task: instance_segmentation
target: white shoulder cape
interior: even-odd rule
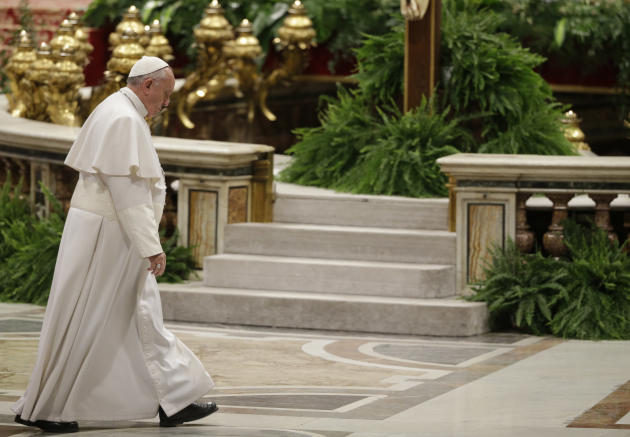
[[[112,94],[99,104],[85,122],[66,158],[65,164],[76,170],[94,174],[98,172],[108,175],[115,176],[135,175],[142,178],[159,179],[163,176],[157,153],[152,142],[149,128],[140,111],[146,112],[144,106],[135,94],[129,88],[124,88],[118,92]]]

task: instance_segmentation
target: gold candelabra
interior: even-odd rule
[[[17,50],[9,60],[6,69],[10,81],[9,108],[12,115],[73,126],[80,125],[82,113],[85,117],[105,98],[125,85],[126,79],[133,64],[144,55],[157,56],[169,62],[173,59],[173,49],[164,35],[158,20],[145,27],[135,6],[131,6],[109,38],[112,53],[101,84],[93,88],[89,100],[81,101],[78,90],[84,83],[83,69],[93,48],[88,42],[87,33],[80,25],[78,14],[72,12],[61,24],[55,35],[48,44],[43,43],[36,52],[26,31],[21,32]],[[257,108],[272,122],[277,118],[269,109],[266,102],[270,88],[288,84],[305,69],[308,59],[308,50],[315,45],[315,31],[300,0],[294,1],[273,43],[280,56],[280,65],[268,74],[261,73],[257,61],[263,49],[253,32],[251,21],[245,19],[234,29],[228,21],[218,0],[212,0],[204,12],[204,16],[194,32],[197,49],[197,69],[186,77],[185,83],[174,96],[175,110],[183,125],[188,128],[195,127],[189,117],[194,107],[202,102],[230,96],[245,100],[247,104],[247,119],[252,122]],[[162,124],[168,124],[168,115]]]
[[[7,64],[10,92],[8,96],[9,110],[15,117],[24,117],[42,121],[47,121],[70,126],[79,126],[82,120],[79,114],[79,90],[84,83],[83,68],[87,63],[87,58],[92,48],[87,41],[87,34],[79,25],[77,13],[72,13],[62,22],[53,38],[48,43],[42,42],[36,52],[26,30],[21,31],[16,52],[12,55]]]
[[[251,23],[245,18],[237,28],[235,36],[230,23],[225,19],[219,0],[213,0],[207,8],[195,34],[198,51],[197,70],[186,78],[186,82],[175,96],[177,116],[184,126],[191,129],[196,125],[190,120],[190,115],[195,105],[201,102],[213,100],[221,96],[228,95],[247,99],[247,121],[253,121],[257,105],[265,117],[271,121],[275,121],[276,117],[269,109],[266,104],[269,89],[274,86],[290,83],[296,75],[303,71],[308,61],[308,49],[315,45],[315,31],[302,3],[296,0],[289,9],[289,14],[278,31],[278,36],[274,39],[274,43],[281,56],[281,65],[266,76],[262,75],[257,68],[256,60],[262,51],[259,41],[253,34]]]
[[[26,103],[27,99],[23,89],[20,88],[20,84],[25,77],[28,70],[37,57],[31,38],[26,30],[22,30],[19,35],[19,40],[17,50],[9,60],[6,67],[6,71],[9,81],[10,94],[8,95],[9,111],[13,117],[24,117],[27,111],[27,107]]]
[[[37,58],[31,65],[26,73],[25,78],[21,80],[20,87],[24,95],[26,106],[26,112],[24,116],[31,119],[42,121],[50,121],[47,110],[52,85],[50,80],[51,74],[55,67],[55,62],[53,61],[51,47],[45,42],[41,42],[37,51]]]
[[[79,59],[83,60],[82,65],[84,68],[89,62],[89,55],[93,52],[94,48],[88,40],[89,38],[88,33],[84,27],[80,25],[80,19],[79,15],[75,12],[71,12],[67,18],[74,31],[74,38],[78,41],[79,45],[79,50],[80,54]]]
[[[48,96],[49,100],[47,107],[47,112],[52,122],[58,124],[69,126],[80,126],[82,122],[79,112],[79,91],[84,82],[84,77],[82,69],[76,62],[76,57],[75,48],[69,44],[63,46],[59,54],[59,59],[54,65],[53,69],[50,74],[51,84],[50,91]]]

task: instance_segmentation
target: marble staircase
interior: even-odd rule
[[[455,279],[455,234],[447,231],[448,203],[446,199],[410,199],[395,197],[348,195],[325,190],[278,183],[274,208],[274,223],[245,223],[229,225],[226,230],[224,253],[204,258],[203,283],[160,284],[165,319],[185,321],[404,334],[459,336],[475,335],[487,331],[487,312],[485,304],[466,302],[456,298]]]

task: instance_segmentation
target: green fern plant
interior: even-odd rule
[[[355,51],[358,65],[358,71],[353,77],[357,80],[362,94],[378,102],[386,102],[401,95],[403,91],[404,61],[404,24],[399,23],[388,32],[382,35],[365,35],[362,45]],[[398,21],[402,20],[401,15],[397,13]]]
[[[494,131],[485,136],[489,139],[479,146],[478,153],[485,153],[556,155],[572,155],[577,154],[564,135],[561,126],[562,113],[561,106],[556,103],[549,103],[536,107],[528,107],[519,117],[508,122],[496,120],[485,129]],[[503,129],[499,131],[498,125],[505,125]]]
[[[13,222],[30,220],[32,217],[32,212],[29,203],[22,195],[22,182],[21,178],[13,187],[12,180],[12,176],[9,171],[0,191],[0,263],[6,258],[10,257],[14,251],[9,245],[5,243],[5,239],[2,231],[10,227]]]
[[[295,129],[300,142],[286,152],[294,156],[291,164],[279,175],[279,179],[304,185],[311,185],[325,187],[333,187],[356,163],[363,148],[370,144],[382,128],[378,123],[371,108],[371,101],[357,91],[340,88],[336,99],[329,97],[322,98],[322,103],[329,103],[326,108],[320,115],[321,127]]]
[[[39,219],[33,216],[26,216],[13,220],[2,232],[2,244],[12,255],[0,260],[0,300],[31,303],[44,305],[47,301],[54,270],[65,219],[65,215],[61,204],[43,184],[41,188],[53,208],[48,218]]]
[[[164,231],[160,232],[162,239],[162,247],[167,258],[166,269],[163,275],[157,278],[157,282],[176,283],[181,283],[195,276],[196,263],[192,251],[194,247],[178,246],[177,243],[179,236],[179,232],[176,228],[174,232],[170,237],[164,239]]]
[[[491,327],[495,329],[513,327],[538,335],[551,333],[550,323],[562,299],[568,298],[567,282],[568,276],[564,262],[545,257],[539,252],[532,254],[522,254],[510,238],[504,248],[496,247],[491,251],[491,262],[484,267],[485,279],[473,285],[473,289],[476,293],[466,299],[473,301],[482,301],[488,304]]]
[[[360,156],[353,168],[344,175],[334,187],[340,190],[349,192],[416,197],[447,196],[446,177],[440,170],[436,162],[437,158],[458,152],[457,146],[465,149],[468,138],[465,131],[458,127],[456,121],[448,121],[448,112],[438,113],[431,103],[424,98],[421,105],[403,115],[396,106],[392,104],[384,109],[377,108],[382,129],[378,129],[378,136],[373,137],[370,143],[360,150]]]
[[[505,19],[481,2],[472,0],[452,0],[445,3],[443,24],[441,61],[446,75],[443,81],[443,103],[451,106],[456,116],[468,115],[470,121],[465,124],[477,140],[479,152],[486,153],[554,154],[571,155],[576,153],[563,134],[561,121],[563,107],[554,102],[550,87],[534,69],[544,62],[544,58],[525,49],[511,36],[498,30]]]
[[[552,320],[551,327],[554,334],[564,337],[583,339],[630,339],[630,258],[625,251],[625,243],[621,246],[618,241],[611,241],[606,232],[593,226],[586,228],[571,221],[564,221],[564,241],[569,251],[570,262],[565,265],[570,280],[567,285],[568,294]]]

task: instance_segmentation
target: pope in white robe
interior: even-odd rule
[[[13,408],[18,422],[39,427],[47,431],[74,431],[79,420],[109,421],[152,418],[160,411],[161,426],[171,426],[202,417],[217,410],[215,404],[193,404],[196,400],[208,393],[213,386],[212,380],[197,357],[164,326],[156,276],[164,272],[166,261],[159,239],[158,228],[165,200],[165,180],[145,117],[156,116],[168,103],[175,82],[171,69],[159,58],[144,57],[131,71],[128,86],[111,95],[96,108],[84,124],[64,163],[79,172],[79,179],[74,192],[64,229],[41,333],[37,360],[25,393]]]

